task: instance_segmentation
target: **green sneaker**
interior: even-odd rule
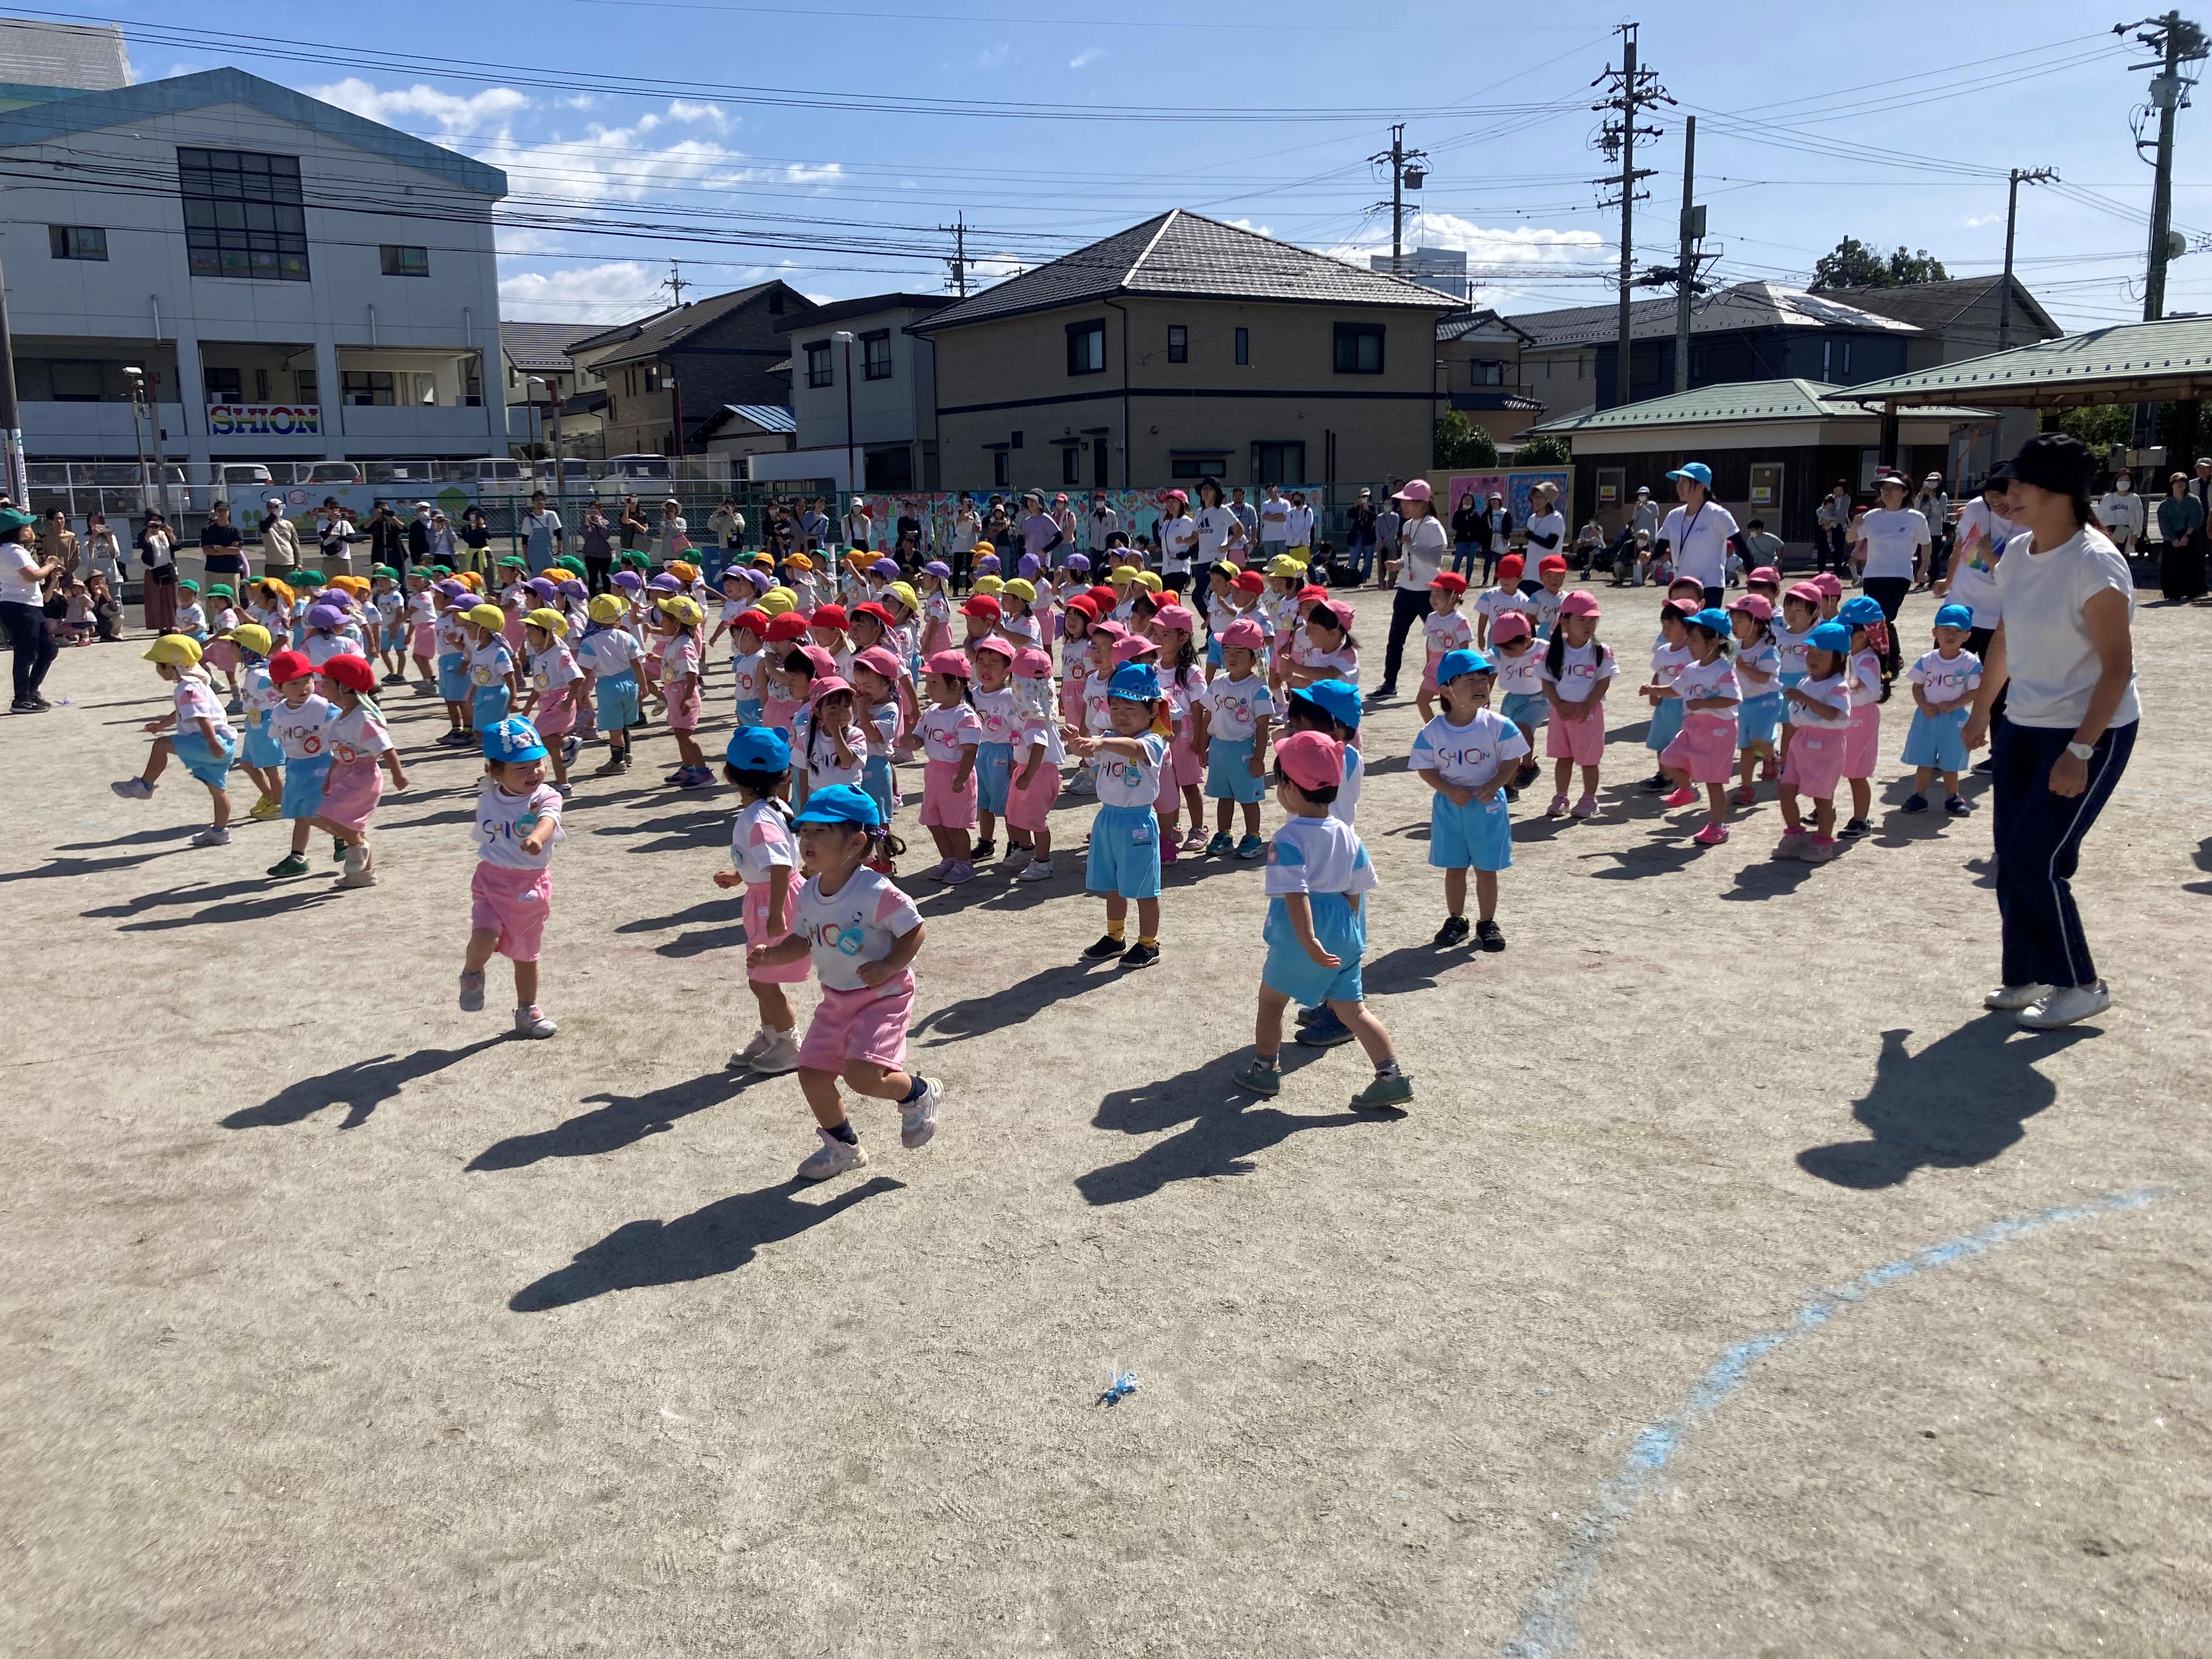
[[[347,844],[343,840],[334,837],[332,844],[332,862],[343,862],[347,850]]]
[[[1235,1073],[1234,1081],[1237,1085],[1251,1092],[1271,1098],[1279,1094],[1281,1087],[1281,1073],[1279,1066],[1264,1066],[1255,1062]]]
[[[309,872],[309,865],[304,853],[290,853],[276,864],[268,867],[266,874],[272,878],[289,878],[303,876]]]
[[[1248,835],[1242,837],[1236,846],[1234,856],[1240,860],[1249,860],[1262,856],[1265,851],[1265,844],[1260,836],[1254,835]]]
[[[1225,830],[1213,834],[1204,849],[1206,856],[1222,856],[1231,854],[1235,843],[1231,836]]]
[[[1412,1100],[1413,1091],[1411,1078],[1401,1073],[1391,1077],[1377,1077],[1351,1099],[1350,1105],[1357,1109],[1386,1109]]]

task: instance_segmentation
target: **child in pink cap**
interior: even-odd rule
[[[1786,699],[1786,693],[1806,679],[1807,642],[1813,629],[1820,623],[1823,597],[1821,589],[1810,580],[1793,584],[1783,597],[1772,630],[1779,661],[1781,690]],[[1778,761],[1785,763],[1796,726],[1787,717],[1786,700],[1784,716],[1779,736]],[[1778,768],[1769,776],[1778,775]]]
[[[1298,731],[1275,744],[1273,772],[1277,800],[1289,816],[1271,842],[1264,883],[1269,905],[1262,934],[1267,948],[1255,1019],[1254,1063],[1236,1074],[1236,1083],[1254,1093],[1271,1097],[1280,1093],[1284,1012],[1290,1003],[1327,1006],[1353,1034],[1376,1069],[1374,1079],[1350,1101],[1356,1109],[1391,1109],[1413,1098],[1412,1083],[1398,1065],[1388,1033],[1364,1006],[1360,969],[1367,940],[1364,896],[1376,884],[1372,863],[1354,828],[1328,812],[1343,778],[1343,746],[1318,731]]]
[[[978,801],[979,833],[970,860],[977,864],[996,855],[999,820],[1006,813],[1013,770],[1017,699],[1011,683],[1016,645],[995,633],[963,650],[975,672],[969,700],[982,727],[975,766]]]
[[[922,921],[911,899],[871,865],[904,851],[882,823],[872,800],[857,787],[838,785],[817,791],[793,820],[804,866],[813,872],[799,889],[793,937],[747,951],[748,975],[810,958],[823,992],[797,1055],[799,1084],[816,1119],[820,1147],[797,1169],[799,1180],[827,1180],[869,1162],[839,1095],[840,1080],[863,1095],[897,1103],[902,1114],[902,1146],[915,1150],[933,1138],[942,1085],[905,1069],[906,1037],[915,994],[912,965],[925,939]]]
[[[471,931],[459,981],[459,1006],[467,1012],[484,1007],[486,965],[495,951],[511,959],[517,999],[514,1029],[532,1038],[551,1037],[558,1027],[538,1006],[538,958],[551,899],[550,862],[554,845],[563,839],[562,796],[545,781],[546,747],[530,720],[512,715],[490,726],[483,736],[485,771],[479,783],[472,826],[479,857],[471,884]]]
[[[1741,691],[1733,661],[1733,629],[1725,613],[1717,608],[1701,608],[1684,621],[1687,659],[1674,679],[1674,689],[1684,712],[1679,730],[1661,754],[1661,765],[1675,787],[1662,804],[1671,810],[1693,805],[1698,798],[1697,786],[1703,785],[1707,802],[1707,823],[1692,838],[1698,845],[1715,846],[1726,841],[1727,787],[1736,753]]]
[[[811,681],[805,763],[807,771],[806,793],[839,784],[861,785],[866,769],[866,738],[857,719],[857,697],[853,687],[841,678],[828,674]]]
[[[1200,723],[1195,708],[1206,685],[1194,639],[1197,619],[1188,608],[1176,602],[1160,605],[1152,620],[1149,633],[1159,651],[1159,677],[1173,737],[1161,783],[1160,820],[1164,862],[1173,862],[1178,849],[1179,799],[1189,815],[1189,828],[1180,838],[1180,851],[1198,852],[1206,845],[1202,791],[1205,768],[1196,740]]]
[[[1018,877],[1026,882],[1047,879],[1053,874],[1050,811],[1059,792],[1065,749],[1053,704],[1051,659],[1043,649],[1032,647],[1018,652],[1012,667],[1016,710],[1012,756],[1013,769],[1006,811],[1010,844],[1027,850],[1028,862]]]
[[[1784,693],[1794,735],[1785,750],[1778,801],[1785,828],[1776,847],[1776,855],[1824,863],[1836,855],[1834,793],[1842,777],[1851,709],[1851,692],[1846,676],[1850,643],[1850,631],[1842,623],[1820,623],[1808,635],[1806,678]],[[1799,796],[1810,797],[1814,805],[1814,829],[1808,833],[1800,817]]]
[[[1841,577],[1832,571],[1823,571],[1810,579],[1810,585],[1815,587],[1820,594],[1819,621],[1836,620],[1842,603],[1844,589]]]
[[[1772,605],[1765,595],[1750,592],[1727,606],[1734,635],[1735,670],[1741,699],[1738,712],[1739,784],[1732,798],[1737,805],[1751,805],[1757,800],[1753,773],[1762,766],[1770,780],[1778,775],[1777,740],[1784,713],[1781,652],[1774,633]]]
[[[1266,792],[1266,756],[1276,706],[1264,676],[1257,672],[1266,641],[1259,623],[1247,617],[1227,623],[1218,638],[1223,649],[1222,672],[1208,683],[1199,700],[1196,714],[1207,758],[1205,794],[1216,801],[1216,832],[1204,848],[1209,856],[1231,855],[1244,860],[1257,859],[1265,848],[1260,835],[1260,803]],[[1242,809],[1244,833],[1242,842],[1231,841],[1232,813]]]
[[[917,723],[924,755],[923,798],[919,822],[930,831],[942,858],[926,875],[952,885],[973,878],[970,835],[977,822],[978,804],[975,768],[984,728],[971,700],[969,660],[957,651],[947,650],[933,654],[926,663],[925,691],[931,702]]]
[[[1580,767],[1583,789],[1571,808],[1571,816],[1583,820],[1594,817],[1606,735],[1604,702],[1607,688],[1618,672],[1613,652],[1595,638],[1601,608],[1594,593],[1577,589],[1563,599],[1558,626],[1546,645],[1540,674],[1547,705],[1546,754],[1554,761],[1555,793],[1547,813],[1554,817],[1569,811],[1568,788],[1575,767]]]

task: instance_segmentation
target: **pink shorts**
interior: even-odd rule
[[[792,732],[793,718],[800,705],[770,696],[763,699],[763,719],[764,726],[768,729],[782,731],[787,735]]]
[[[237,647],[227,638],[212,640],[204,653],[205,659],[210,666],[220,672],[234,671],[239,665],[240,658]]]
[[[795,867],[788,872],[785,910],[786,929],[782,934],[771,934],[769,926],[769,913],[774,889],[768,884],[749,884],[744,892],[742,915],[749,949],[763,949],[790,937],[789,923],[796,915],[798,894],[802,883]],[[761,968],[747,967],[747,978],[759,983],[789,984],[805,981],[812,972],[810,957],[802,954],[795,962],[780,966]]]
[[[532,718],[541,735],[568,734],[575,729],[577,720],[576,708],[569,688],[562,687],[541,696],[533,709]]]
[[[1178,735],[1170,745],[1168,757],[1169,764],[1163,768],[1160,786],[1163,790],[1202,787],[1205,773],[1205,762],[1188,744],[1187,736]],[[1188,720],[1184,728],[1185,734],[1189,732]]]
[[[1879,760],[1881,709],[1879,703],[1868,703],[1854,708],[1844,745],[1843,775],[1848,779],[1870,779]]]
[[[1844,771],[1844,761],[1849,735],[1844,730],[1795,726],[1782,772],[1781,786],[1818,800],[1832,800]]]
[[[496,951],[517,962],[535,962],[539,957],[543,933],[550,907],[550,868],[519,869],[479,861],[471,882],[471,924],[472,930],[497,932]]]
[[[904,1066],[907,1032],[915,994],[914,978],[909,971],[873,989],[844,990],[824,988],[800,1047],[798,1063],[801,1068],[836,1073],[852,1060],[867,1061],[897,1070]]]
[[[1601,710],[1594,709],[1589,717],[1579,720],[1563,718],[1556,714],[1547,720],[1546,729],[1546,756],[1551,759],[1566,758],[1578,764],[1594,766],[1601,763],[1606,739],[1604,720]]]
[[[702,709],[702,698],[698,680],[695,677],[680,682],[668,691],[666,708],[667,721],[672,731],[692,731],[698,726]]]
[[[501,635],[510,651],[519,658],[525,650],[524,621],[520,617],[509,617],[501,628]]]
[[[1049,830],[1048,815],[1061,786],[1058,767],[1047,759],[1040,761],[1034,781],[1025,788],[1018,785],[1024,762],[1016,762],[1013,775],[1016,787],[1011,787],[1005,817],[1010,827],[1030,832],[1042,832]]]
[[[1733,711],[1724,714],[1704,712],[1688,714],[1680,733],[1664,748],[1659,759],[1663,768],[1686,771],[1694,783],[1725,783],[1730,778],[1736,753],[1737,717]]]
[[[430,623],[416,623],[412,626],[410,635],[410,654],[428,659],[435,654],[435,626]]]
[[[1060,690],[1059,702],[1060,714],[1064,723],[1080,726],[1082,720],[1083,682],[1072,678],[1063,678]]]
[[[955,790],[952,781],[958,769],[957,763],[932,759],[925,762],[922,804],[919,821],[924,826],[972,830],[977,823],[978,794],[976,777],[971,769],[964,789]]]
[[[362,831],[381,797],[384,769],[377,761],[358,758],[351,763],[335,760],[329,771],[322,800],[314,816],[356,834]]]

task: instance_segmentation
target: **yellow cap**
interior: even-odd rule
[[[1276,578],[1286,579],[1297,576],[1305,568],[1298,562],[1284,554],[1277,556],[1270,562],[1267,574]]]
[[[628,613],[628,603],[617,594],[609,592],[597,595],[589,601],[588,612],[591,620],[604,625],[611,625],[621,622]]]
[[[975,578],[972,589],[976,592],[994,595],[1004,590],[1006,584],[1003,579],[994,574],[987,574]]]
[[[909,582],[902,580],[890,583],[885,590],[885,597],[896,599],[910,612],[919,611],[919,597],[916,591]]]
[[[270,652],[273,641],[266,628],[258,623],[248,623],[238,625],[230,630],[230,637],[234,644],[258,655],[266,656]]]
[[[757,600],[755,607],[772,617],[781,615],[793,610],[795,605],[795,597],[790,591],[777,586],[768,590]]]
[[[1110,585],[1137,580],[1139,574],[1138,568],[1133,565],[1125,565],[1112,569],[1108,574],[1106,580]]]
[[[812,569],[812,561],[804,553],[794,553],[788,556],[785,561],[787,567],[809,570]]]
[[[276,596],[284,604],[289,605],[295,597],[294,590],[290,585],[273,577],[264,577],[256,584]]]
[[[464,613],[465,620],[497,634],[503,629],[506,619],[505,614],[499,607],[488,604],[477,604]]]
[[[143,659],[180,668],[195,666],[201,661],[202,651],[198,642],[188,635],[179,634],[167,634],[156,638],[143,656]]]
[[[1156,593],[1163,590],[1164,585],[1163,580],[1158,573],[1148,570],[1141,570],[1133,573],[1138,582],[1150,592]]]
[[[559,611],[550,608],[541,607],[527,611],[524,619],[526,623],[543,629],[557,639],[565,638],[568,631],[568,619]]]
[[[674,617],[684,625],[696,625],[702,620],[703,613],[696,602],[686,595],[663,596],[658,602],[658,608],[663,612]]]
[[[1002,592],[1026,602],[1034,602],[1037,594],[1034,584],[1025,578],[1018,577],[1004,583]]]

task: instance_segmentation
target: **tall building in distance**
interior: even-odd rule
[[[1396,275],[1464,304],[1470,297],[1465,250],[1435,247],[1419,247],[1407,250],[1400,258],[1394,274],[1392,258],[1388,252],[1370,255],[1370,268],[1376,272]]]

